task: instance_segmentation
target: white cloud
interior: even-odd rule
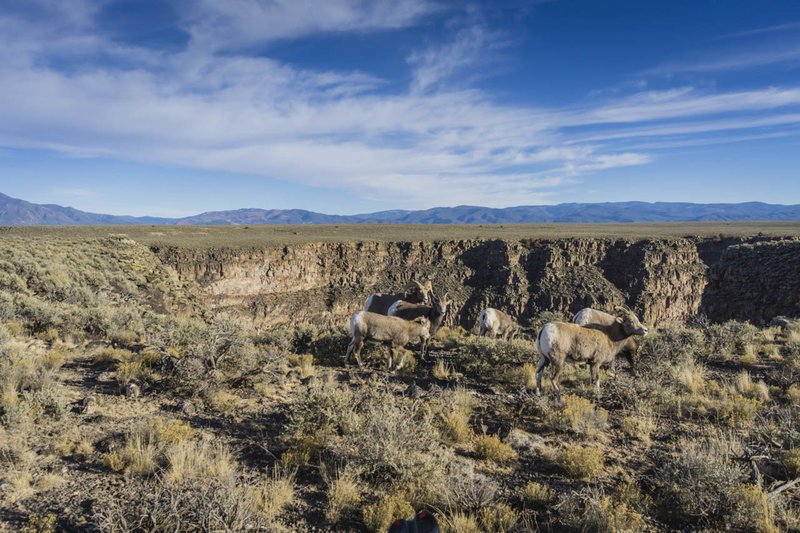
[[[183,6],[183,23],[191,35],[193,46],[207,51],[236,49],[270,42],[275,40],[301,37],[323,33],[333,33],[403,28],[412,24],[425,15],[441,9],[437,4],[428,0],[308,0],[202,0],[195,2],[186,2]]]
[[[407,59],[408,63],[414,67],[413,80],[410,89],[414,92],[420,92],[436,86],[451,79],[458,74],[463,79],[465,72],[467,78],[466,83],[482,77],[491,69],[489,62],[491,52],[505,46],[501,38],[480,24],[472,24],[458,31],[453,40],[437,46],[430,46],[412,53]]]
[[[160,52],[111,42],[90,29],[91,14],[80,16],[67,26],[0,18],[0,146],[44,148],[81,156],[98,156],[281,178],[303,184],[343,189],[359,197],[415,207],[466,204],[501,206],[547,202],[555,191],[592,173],[651,162],[645,147],[631,149],[629,141],[635,138],[787,125],[797,121],[798,113],[788,112],[800,104],[800,88],[768,88],[731,92],[703,92],[688,86],[665,91],[645,91],[633,86],[634,94],[563,108],[537,108],[527,105],[500,105],[489,94],[447,82],[461,78],[503,42],[479,24],[457,30],[454,41],[412,53],[413,80],[407,91],[387,94],[379,90],[386,82],[366,72],[311,70],[240,52],[217,52],[268,40],[337,31],[364,31],[408,25],[438,6],[425,1],[376,2],[333,0],[315,13],[307,2],[237,2],[198,3],[185,18],[193,33],[193,46],[182,52]],[[72,70],[57,69],[51,61],[67,53],[90,59],[102,54],[106,62],[88,62]],[[774,115],[731,119],[732,114],[776,111]]]

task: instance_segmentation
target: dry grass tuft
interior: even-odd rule
[[[551,503],[555,501],[556,495],[555,491],[547,486],[536,482],[529,482],[522,490],[521,498],[526,505],[527,506],[536,509],[547,509]]]
[[[514,459],[517,455],[511,446],[501,441],[499,437],[495,435],[481,435],[476,437],[473,445],[476,455],[480,458],[501,464]]]
[[[558,431],[573,433],[583,437],[591,438],[599,436],[607,426],[608,412],[601,408],[596,408],[592,402],[584,398],[573,395],[565,395],[563,407],[556,411],[549,413],[546,418],[549,426]]]
[[[382,533],[387,530],[392,521],[398,518],[411,518],[414,514],[414,510],[403,494],[396,494],[394,495],[385,495],[376,503],[365,507],[363,511],[363,519],[368,530],[377,533]]]
[[[442,436],[446,441],[453,443],[462,443],[469,440],[472,437],[473,433],[468,421],[468,417],[464,415],[463,411],[458,409],[453,409],[452,411],[441,414],[441,420],[440,425]]]
[[[361,496],[362,484],[354,471],[346,467],[341,470],[331,479],[326,479],[328,487],[327,496],[326,518],[333,523],[337,523],[343,514],[357,507],[361,500]]]
[[[599,475],[603,469],[603,453],[601,449],[586,447],[576,444],[567,444],[563,450],[560,459],[560,464],[567,474],[576,479],[588,480]]]
[[[536,366],[530,363],[526,363],[522,366],[521,373],[521,380],[523,386],[529,389],[535,389],[536,385]]]
[[[445,380],[449,379],[453,373],[454,369],[450,364],[441,359],[438,359],[432,370],[433,376],[438,379]]]
[[[272,473],[265,481],[261,489],[258,499],[258,505],[262,512],[269,520],[273,520],[286,510],[285,509],[294,503],[296,498],[295,471],[277,468]]]

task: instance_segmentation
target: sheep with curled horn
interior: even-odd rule
[[[389,349],[388,369],[391,370],[395,351],[402,348],[411,341],[420,338],[425,342],[430,338],[430,321],[425,317],[419,317],[409,321],[396,317],[382,315],[365,311],[359,311],[352,316],[350,322],[351,341],[348,346],[344,359],[344,364],[346,368],[351,352],[355,357],[359,368],[363,369],[360,353],[365,342],[387,344]],[[404,352],[395,370],[400,369],[403,365],[406,356]]]
[[[579,325],[596,329],[613,325],[616,316],[606,312],[587,307],[577,312],[572,318],[572,322]],[[616,356],[623,355],[630,364],[631,371],[635,374],[637,370],[638,346],[633,337],[629,337],[619,352],[611,361],[611,371],[615,373]],[[629,311],[631,310],[626,306],[620,306]]]
[[[388,311],[388,316],[393,316],[401,318],[405,320],[413,320],[419,317],[424,317],[428,319],[430,323],[430,328],[429,332],[432,337],[437,332],[441,325],[447,312],[448,307],[452,302],[448,300],[448,296],[446,292],[441,299],[431,298],[431,305],[411,303],[403,300],[398,300],[391,305]],[[422,356],[424,360],[427,353],[428,343],[428,339],[423,339],[422,344]]]
[[[421,283],[415,280],[411,280],[408,284],[405,292],[394,294],[375,293],[370,295],[365,303],[365,311],[383,315],[387,315],[392,304],[399,300],[414,303],[428,304],[433,293],[431,281]]]
[[[541,394],[541,380],[544,369],[548,364],[553,366],[550,379],[556,394],[560,397],[560,390],[558,386],[558,376],[566,360],[577,363],[584,362],[589,364],[592,382],[599,388],[599,370],[602,365],[611,361],[621,350],[629,338],[634,335],[646,335],[648,330],[630,309],[618,305],[615,309],[616,315],[612,324],[608,326],[584,327],[574,323],[558,322],[550,322],[542,326],[537,335],[536,345],[540,355],[540,359],[537,371],[537,394]]]

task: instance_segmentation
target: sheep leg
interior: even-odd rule
[[[387,370],[391,370],[392,368],[393,359],[394,355],[394,346],[390,346],[389,349],[388,361]]]
[[[539,364],[537,369],[536,394],[539,395],[541,394],[541,382],[544,369],[549,363],[549,359],[543,355],[540,355],[540,359]]]
[[[395,371],[400,370],[402,367],[404,363],[406,358],[407,352],[405,349],[401,348],[401,355],[400,360],[396,367],[395,366]]]
[[[558,380],[559,374],[562,368],[562,364],[556,363],[558,362],[552,361],[553,369],[550,376],[551,382],[558,398],[562,397],[561,396],[560,391],[558,384]]]
[[[351,353],[353,352],[355,346],[356,340],[354,337],[350,342],[347,348],[346,353],[344,357],[344,367],[347,367],[349,358]]]
[[[359,368],[363,370],[363,365],[360,356],[361,349],[363,348],[364,341],[360,339],[353,338],[348,347],[345,357],[344,363],[346,368],[350,354],[353,353]]]
[[[600,380],[599,375],[600,365],[597,363],[592,363],[590,368],[591,376],[591,382],[595,384],[596,387],[599,391],[600,385]]]
[[[482,324],[481,323],[479,334],[478,336],[481,337],[486,333],[486,329],[484,325]]]

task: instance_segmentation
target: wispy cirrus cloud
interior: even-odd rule
[[[431,0],[328,0],[321,2],[314,0],[228,0],[221,2],[214,0],[202,0],[183,4],[181,13],[183,24],[191,36],[192,46],[205,50],[228,50],[257,45],[281,39],[289,39],[327,33],[365,32],[407,27],[415,23],[423,16],[442,9],[441,5]]]
[[[545,202],[558,188],[599,171],[649,164],[655,157],[644,143],[632,148],[631,140],[662,135],[682,136],[669,142],[690,145],[701,134],[766,127],[789,127],[800,122],[800,87],[767,87],[743,91],[712,91],[683,86],[657,92],[633,85],[627,94],[614,94],[566,106],[537,107],[530,104],[501,104],[489,92],[470,88],[469,81],[506,42],[481,21],[471,20],[452,31],[451,39],[422,46],[408,56],[411,83],[404,90],[382,91],[389,81],[368,72],[303,68],[246,49],[276,40],[335,32],[361,32],[409,26],[442,7],[426,0],[376,1],[334,0],[326,3],[233,1],[176,4],[191,41],[188,47],[174,52],[118,43],[93,27],[91,3],[70,0],[84,6],[83,14],[65,26],[53,10],[46,19],[11,13],[0,21],[0,44],[0,146],[44,148],[69,153],[273,177],[307,185],[343,189],[362,198],[400,202],[409,207],[468,203],[498,206]],[[768,114],[747,120],[735,117],[744,114]],[[64,54],[84,59],[74,66]],[[59,9],[41,0],[42,9]]]
[[[735,38],[748,37],[756,35],[771,34],[771,33],[782,32],[800,29],[800,21],[794,21],[785,23],[736,32],[728,33],[720,36],[721,39],[730,38]]]

